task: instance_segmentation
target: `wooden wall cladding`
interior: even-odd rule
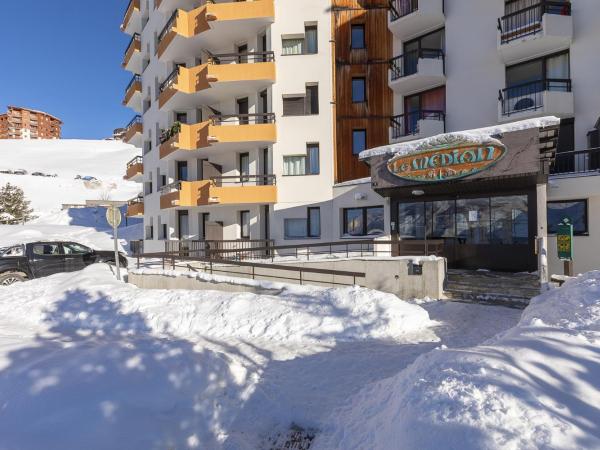
[[[335,147],[336,183],[369,176],[370,172],[368,166],[352,153],[352,134],[354,129],[367,129],[367,148],[389,144],[389,120],[393,113],[393,94],[388,85],[388,62],[392,55],[392,35],[388,28],[388,0],[332,0],[332,30],[334,37],[335,123]],[[363,103],[352,103],[352,77],[366,77],[367,101]],[[356,24],[364,24],[366,49],[351,49],[351,27]]]

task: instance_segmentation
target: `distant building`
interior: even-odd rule
[[[61,139],[62,120],[44,112],[26,108],[12,106],[8,106],[7,113],[0,115],[0,139]]]
[[[125,136],[127,129],[125,128],[116,128],[113,132],[112,140],[123,140]]]

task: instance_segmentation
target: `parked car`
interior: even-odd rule
[[[80,178],[84,181],[98,181],[98,179],[92,176],[84,176]]]
[[[30,175],[35,176],[39,176],[44,177],[45,175],[44,173],[40,172],[34,172]]]
[[[26,170],[20,169],[18,169],[11,172],[15,175],[27,175],[28,172]]]
[[[83,269],[87,266],[96,263],[115,263],[115,251],[98,251],[74,242],[47,241],[49,242],[36,242],[16,245],[0,249],[0,286],[5,286],[31,279],[43,277],[64,272],[71,272]],[[127,260],[125,254],[119,252],[119,265],[127,268]]]
[[[13,174],[13,171],[9,169],[0,169],[0,174]]]

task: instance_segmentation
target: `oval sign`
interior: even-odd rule
[[[408,155],[398,156],[389,161],[387,167],[392,174],[406,180],[421,182],[437,182],[453,180],[473,175],[491,167],[503,157],[506,151],[504,146],[496,145],[488,145],[480,146],[467,145],[458,147],[426,150],[421,152]]]

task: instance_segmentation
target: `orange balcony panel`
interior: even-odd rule
[[[125,68],[128,66],[131,59],[136,52],[141,52],[141,41],[139,40],[133,40],[127,50],[125,54],[124,59],[122,63],[122,67]]]
[[[128,204],[127,209],[127,215],[128,217],[132,217],[143,216],[144,214],[144,203],[142,202],[134,202],[136,203],[132,203]]]
[[[160,202],[161,209],[167,209],[175,207],[193,207],[208,204],[210,187],[211,181],[201,180],[203,181],[181,182],[179,190],[161,195]]]
[[[123,32],[127,29],[134,14],[135,13],[140,13],[140,0],[131,0],[129,4],[122,23],[120,28]]]
[[[217,143],[266,142],[277,142],[276,124],[272,123],[266,124],[254,124],[232,125],[211,125],[209,129],[209,140],[213,145]]]
[[[233,186],[221,187],[211,186],[210,191],[210,204],[218,204],[222,205],[231,204],[254,204],[277,203],[277,186],[273,185],[268,185],[262,186]]]
[[[123,140],[127,143],[130,143],[136,136],[136,135],[144,133],[143,132],[143,127],[142,123],[136,123],[132,125],[126,130]]]
[[[183,124],[181,126],[181,131],[160,146],[159,155],[161,159],[167,156],[177,150],[195,150],[201,148],[209,147],[209,122],[202,122],[200,123],[191,125]]]
[[[143,175],[143,163],[138,163],[130,165],[127,169],[125,178],[127,180],[132,180],[132,179],[140,176]]]
[[[129,89],[127,90],[123,103],[124,106],[128,106],[135,94],[141,94],[142,88],[141,82],[139,81],[135,81],[137,82],[132,83]]]
[[[249,2],[235,2],[212,4],[206,5],[207,9],[207,16],[209,20],[220,21],[230,21],[245,20],[265,18],[274,18],[274,0],[259,0]]]

